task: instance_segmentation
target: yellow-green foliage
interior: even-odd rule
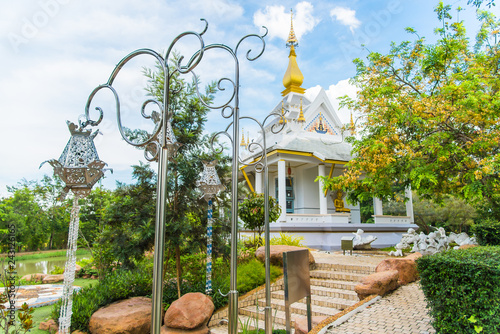
[[[271,245],[283,245],[294,246],[303,247],[305,246],[301,243],[305,240],[303,236],[297,236],[293,234],[283,233],[280,232],[280,236],[271,238],[271,242],[270,240]]]

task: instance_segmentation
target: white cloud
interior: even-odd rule
[[[345,108],[339,109],[339,102],[338,98],[346,95],[353,99],[356,98],[356,94],[358,90],[358,88],[349,83],[349,78],[344,80],[340,80],[337,84],[330,85],[326,93],[329,98],[339,117],[343,123],[349,123],[350,119],[351,110]],[[353,112],[353,117],[357,116]]]
[[[269,30],[269,38],[280,38],[287,41],[290,30],[290,12],[283,6],[273,5],[275,6],[267,6],[263,11],[259,10],[254,14],[254,24],[258,26],[266,26]],[[313,5],[309,2],[304,1],[299,3],[295,6],[293,23],[295,34],[300,43],[301,37],[314,29],[315,26],[319,23],[320,19],[314,16],[313,12],[314,10]]]
[[[342,24],[348,26],[352,32],[361,25],[361,21],[359,21],[356,17],[356,11],[350,8],[337,6],[330,11],[330,15],[333,20],[337,20],[338,21]]]
[[[339,118],[344,124],[349,122],[350,118],[351,110],[344,108],[340,109],[339,104],[338,98],[346,95],[354,99],[358,90],[358,88],[349,83],[349,78],[344,80],[340,80],[337,84],[330,85],[326,92],[327,95]],[[305,95],[312,102],[317,96],[321,90],[321,86],[317,85],[306,90]],[[355,112],[353,112],[354,119],[356,116]]]

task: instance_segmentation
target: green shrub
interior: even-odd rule
[[[245,293],[261,285],[265,284],[265,268],[263,263],[254,258],[245,263],[239,265],[237,269],[237,288],[240,294]],[[275,266],[271,266],[271,280],[273,280],[282,274],[281,269]]]
[[[433,320],[433,326],[438,333],[497,333],[500,326],[500,247],[477,247],[461,250],[454,250],[423,257],[417,260],[418,269],[420,274],[422,288],[427,300]]]
[[[495,221],[491,220],[485,220],[481,222],[473,225],[472,226],[472,231],[475,235],[479,244],[483,246],[494,245],[500,245],[500,222]]]
[[[143,265],[131,271],[127,271],[118,269],[107,275],[102,281],[98,281],[96,285],[81,289],[78,293],[75,292],[73,296],[73,311],[71,323],[71,331],[79,330],[87,332],[91,315],[101,307],[109,304],[115,301],[137,296],[145,296],[151,294],[152,284],[152,271],[150,266]],[[52,312],[52,318],[56,320],[59,318],[61,302],[56,303]]]
[[[64,272],[64,268],[58,267],[60,266],[55,265],[53,270],[50,271],[50,274],[55,275],[63,274]]]

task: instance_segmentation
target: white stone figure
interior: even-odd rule
[[[411,252],[419,252],[423,255],[432,254],[450,249],[450,243],[455,243],[458,245],[453,248],[456,249],[465,244],[473,244],[477,245],[476,237],[470,237],[464,232],[458,234],[451,232],[449,236],[446,236],[446,231],[442,227],[435,231],[428,234],[430,235],[425,235],[425,233],[421,232],[417,236],[416,231],[410,228],[407,233],[402,235],[401,241],[395,246],[396,251],[389,252],[389,256],[403,256],[402,250],[409,247],[413,244]]]
[[[354,234],[353,247],[355,249],[371,249],[371,243],[377,239],[378,238],[372,235],[367,235],[369,236],[365,237],[362,236],[364,232],[362,229],[358,229],[356,233],[352,232]]]
[[[402,237],[401,241],[397,244],[395,246],[396,250],[394,251],[389,252],[389,256],[404,256],[402,249],[410,248],[411,244],[417,245],[418,244],[414,241],[417,241],[419,237],[418,236],[413,228],[409,228],[406,234],[403,234]]]

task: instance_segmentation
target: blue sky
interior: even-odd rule
[[[0,196],[7,196],[6,186],[14,185],[23,178],[33,181],[53,172],[48,164],[38,170],[40,162],[59,157],[69,137],[66,120],[76,121],[83,112],[89,94],[98,85],[106,82],[116,63],[130,52],[139,48],[166,50],[176,35],[188,30],[201,31],[205,25],[198,19],[205,18],[209,23],[205,44],[222,43],[234,48],[240,38],[251,33],[262,33],[260,26],[264,25],[269,29],[264,55],[254,62],[241,61],[241,113],[261,119],[280,101],[283,75],[288,63],[285,41],[289,31],[290,9],[294,11],[294,27],[299,41],[298,62],[305,79],[303,85],[312,94],[321,86],[326,90],[336,106],[335,97],[355,92],[347,80],[355,74],[353,58],[366,58],[367,51],[359,45],[364,44],[368,50],[386,53],[392,41],[398,42],[413,38],[403,31],[406,26],[413,27],[430,42],[436,39],[432,30],[439,24],[433,10],[438,1],[383,0],[379,1],[248,1],[214,0],[178,1],[154,0],[88,1],[66,0],[24,0],[20,1],[2,1],[0,14],[0,110],[2,117],[0,124]],[[100,94],[95,103],[104,109],[105,117],[95,142],[100,156],[115,172],[104,180],[105,187],[113,187],[116,181],[130,182],[131,166],[143,158],[141,152],[127,145],[119,136],[112,98],[109,94]],[[124,125],[140,124],[137,104],[142,102],[145,81],[140,72],[141,66],[152,66],[152,61],[142,62],[138,60],[125,69],[117,84],[124,92]],[[205,59],[198,73],[205,82],[232,70],[227,61],[216,54]],[[460,19],[464,19],[471,35],[477,30],[474,8],[463,0],[444,2],[455,7],[461,6]],[[227,124],[217,111],[211,111],[206,128],[210,132],[223,130]],[[194,40],[187,40],[176,49],[187,54],[193,50]],[[339,110],[339,117],[346,123],[349,118],[349,111]],[[498,16],[499,9],[492,6],[491,10]]]

